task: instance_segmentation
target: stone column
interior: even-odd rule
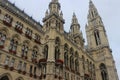
[[[54,76],[55,68],[55,51],[54,53],[55,49],[55,41],[53,40],[49,40],[48,47],[49,48],[48,51],[48,56],[46,68],[46,80],[54,80]]]

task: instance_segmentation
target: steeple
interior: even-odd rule
[[[70,28],[71,30],[71,34],[76,35],[74,34],[79,34],[80,32],[80,23],[79,25],[78,20],[75,14],[76,13],[73,13],[71,26]]]
[[[78,47],[82,47],[83,49],[84,45],[84,41],[82,33],[82,31],[80,31],[80,23],[79,25],[78,20],[75,14],[76,13],[73,13],[71,25],[70,29],[70,33],[71,37],[78,46]]]
[[[88,19],[88,24],[86,26],[86,31],[88,44],[89,48],[97,48],[99,46],[103,45],[107,45],[108,46],[109,45],[108,40],[107,38],[105,29],[101,18],[97,10],[97,9],[91,0],[90,0],[89,4]]]
[[[91,0],[89,2],[89,9],[88,16],[88,20],[90,20],[90,21],[98,17],[99,17],[98,11],[97,10],[95,6]]]

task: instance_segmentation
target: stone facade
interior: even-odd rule
[[[88,24],[86,24],[86,28],[87,40],[88,44],[86,47],[84,44],[84,39],[82,35],[82,33],[80,29],[80,24],[79,24],[76,16],[74,12],[73,14],[72,22],[70,28],[70,32],[65,32],[64,30],[64,26],[63,26],[65,22],[63,18],[63,15],[61,11],[61,6],[58,0],[52,0],[49,5],[49,10],[46,11],[45,16],[43,19],[43,25],[42,25],[38,22],[37,22],[26,14],[26,13],[15,6],[7,0],[0,0],[0,80],[119,80],[117,74],[117,72],[113,58],[111,48],[110,50],[109,44],[103,23],[99,14],[96,8],[92,2],[90,0],[89,4]]]

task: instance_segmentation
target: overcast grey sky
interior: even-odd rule
[[[105,26],[105,28],[107,32],[108,37],[111,49],[112,49],[113,53],[112,52],[115,62],[116,62],[117,72],[118,70],[118,75],[120,78],[120,46],[119,48],[120,44],[120,31],[119,33],[120,29],[120,0],[92,0],[98,10],[99,13],[102,18],[103,22]],[[63,12],[64,18],[66,23],[65,23],[64,27],[66,31],[69,31],[70,23],[71,25],[71,20],[73,12],[75,12],[77,17],[78,17],[80,25],[81,25],[81,29],[84,34],[84,38],[86,38],[85,33],[85,25],[87,22],[88,6],[89,0],[59,0],[59,1],[61,4],[61,8]],[[43,24],[42,21],[43,16],[44,18],[45,12],[48,8],[48,5],[51,0],[8,0],[11,1],[13,3],[22,10],[23,10],[29,15],[33,17],[36,21],[40,21],[41,24]]]

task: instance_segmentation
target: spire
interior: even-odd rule
[[[59,2],[57,1],[59,0],[52,0],[49,5],[50,13],[55,13],[59,14],[60,9],[61,7]]]
[[[72,34],[77,34],[78,33],[79,35],[80,31],[80,24],[79,26],[78,20],[75,14],[76,13],[73,13],[72,20],[71,27],[70,27]]]
[[[72,24],[78,24],[78,19],[76,17],[75,13],[73,13],[72,22]]]
[[[88,16],[88,20],[92,20],[97,17],[99,16],[98,12],[95,6],[92,1],[93,0],[90,0],[89,3],[89,11]]]

